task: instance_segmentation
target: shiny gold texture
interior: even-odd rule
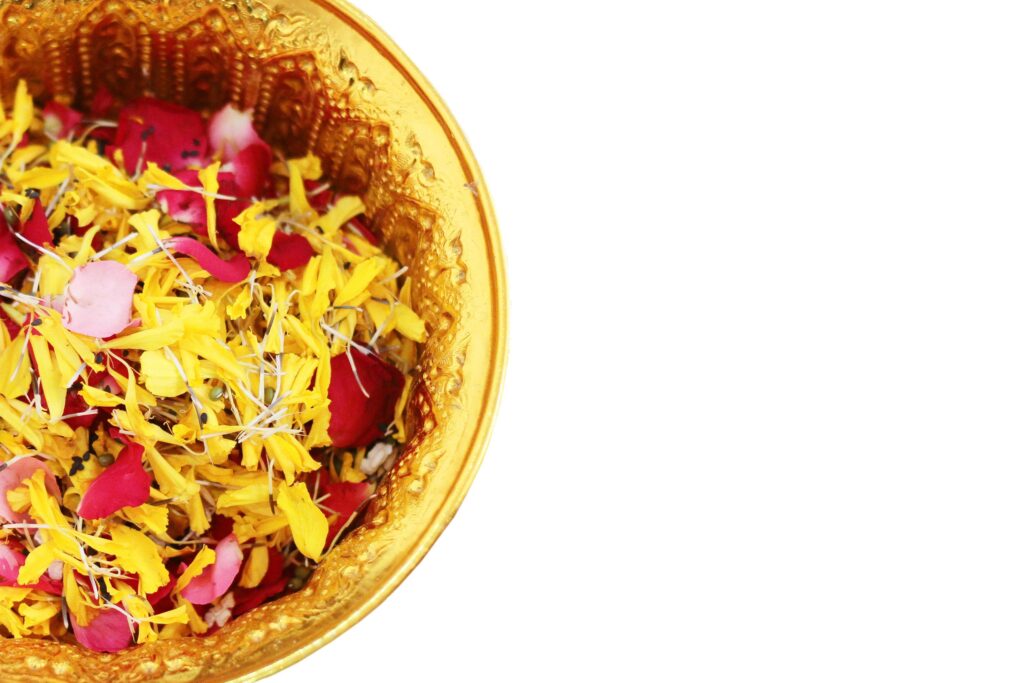
[[[0,0],[0,91],[9,95],[19,77],[27,80],[37,101],[53,96],[82,105],[103,85],[121,101],[147,94],[208,111],[226,102],[255,110],[257,125],[268,142],[292,156],[315,151],[339,189],[364,195],[373,224],[384,237],[388,250],[411,267],[414,307],[426,321],[429,331],[407,415],[412,437],[403,457],[383,484],[364,524],[332,552],[304,590],[262,607],[208,637],[162,641],[109,656],[45,640],[4,640],[0,668],[1,681],[252,681],[279,670],[337,637],[383,600],[416,565],[454,515],[479,465],[493,418],[505,362],[506,298],[503,264],[494,215],[478,167],[452,116],[421,74],[384,33],[357,10],[341,0],[284,0],[271,4],[250,0]]]

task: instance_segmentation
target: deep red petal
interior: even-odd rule
[[[144,161],[151,161],[166,169],[176,170],[205,161],[209,141],[201,115],[197,112],[175,104],[150,98],[142,98],[126,105],[121,111],[114,145],[123,151],[126,168],[130,170],[137,168],[140,155]]]
[[[404,377],[400,371],[376,356],[366,354],[354,349],[347,353],[334,357],[331,362],[331,381],[328,391],[330,402],[331,418],[328,431],[334,445],[340,448],[355,448],[368,446],[383,437],[394,418],[394,409],[404,387]]]
[[[68,391],[66,396],[65,407],[64,411],[65,415],[73,415],[91,410],[91,408],[84,400],[78,391]],[[69,418],[64,418],[63,421],[73,429],[80,427],[91,428],[98,416],[98,412],[86,415],[81,415]],[[44,405],[44,409],[49,407]],[[45,400],[45,396],[41,396]]]
[[[60,139],[72,136],[83,119],[83,114],[55,101],[51,100],[43,107],[42,114],[45,132],[52,137]]]
[[[195,239],[183,237],[177,237],[166,241],[168,248],[191,257],[197,261],[202,268],[208,272],[215,278],[224,282],[235,283],[245,280],[251,271],[251,266],[245,254],[241,253],[236,254],[230,261],[226,261],[217,255],[207,247]]]
[[[29,263],[19,246],[18,242],[0,215],[0,281],[8,283],[16,276],[28,267]]]
[[[261,196],[267,185],[272,158],[271,149],[265,144],[261,142],[248,146],[243,150],[223,169],[233,176],[234,181],[237,185],[239,194],[244,197],[257,197]]]
[[[315,253],[309,242],[304,236],[297,234],[289,234],[278,232],[274,236],[271,248],[266,260],[283,271],[291,270],[305,266]]]
[[[288,582],[288,578],[282,577],[273,582],[267,583],[251,589],[238,589],[234,590],[235,600],[235,606],[232,611],[232,616],[236,618],[254,609],[284,591]]]
[[[326,211],[333,201],[335,195],[328,189],[314,194],[312,191],[321,187],[323,183],[320,181],[304,180],[304,187],[307,193],[307,198],[311,207],[318,212],[322,213]]]
[[[124,448],[115,462],[104,470],[90,485],[82,497],[78,512],[81,517],[92,520],[105,518],[126,507],[136,507],[145,503],[149,498],[150,478],[142,466],[142,456],[144,449],[142,445],[133,443]]]
[[[365,216],[361,216],[353,218],[349,221],[349,225],[362,237],[371,244],[375,246],[380,246],[380,240],[378,236],[370,230],[366,223]]]
[[[37,199],[34,207],[28,219],[21,227],[19,233],[33,244],[41,246],[53,246],[53,236],[47,221],[44,205]]]
[[[101,85],[94,94],[90,104],[90,113],[96,117],[103,117],[110,113],[114,103],[114,99],[112,94],[106,87]]]
[[[369,483],[343,482],[330,481],[328,474],[322,470],[317,472],[311,492],[316,489],[318,496],[326,496],[320,504],[325,508],[329,509],[338,516],[329,526],[328,542],[331,542],[338,533],[347,523],[352,516],[369,498],[372,488]]]

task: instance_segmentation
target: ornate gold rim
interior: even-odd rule
[[[357,623],[389,596],[419,563],[451,521],[465,497],[479,467],[488,443],[501,392],[507,353],[507,289],[504,260],[496,218],[483,175],[466,138],[443,100],[426,78],[390,37],[364,13],[345,0],[314,0],[318,4],[357,31],[371,44],[403,75],[432,113],[445,132],[461,163],[466,176],[476,180],[476,205],[482,218],[490,271],[491,299],[494,303],[491,320],[493,338],[488,375],[484,381],[484,397],[474,417],[474,432],[456,482],[431,521],[423,530],[405,558],[360,606],[325,632],[294,649],[286,655],[255,670],[230,679],[234,681],[256,681],[277,673],[328,644]]]

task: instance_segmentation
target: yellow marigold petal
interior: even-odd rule
[[[179,317],[175,319],[156,327],[135,332],[106,341],[103,346],[109,349],[159,350],[174,344],[181,340],[185,333],[184,323]]]
[[[251,550],[248,559],[243,568],[239,584],[242,588],[254,588],[260,584],[267,572],[269,563],[269,554],[267,546],[263,545],[256,545]]]
[[[111,541],[107,551],[114,556],[118,566],[127,571],[138,575],[140,593],[147,594],[152,593],[169,582],[170,577],[155,543],[144,534],[128,527],[119,525],[110,529]]]
[[[325,237],[329,239],[334,237],[343,225],[354,218],[366,212],[366,208],[359,196],[346,196],[338,199],[328,212],[315,221],[311,226],[321,228]]]
[[[13,135],[12,146],[19,143],[23,134],[29,130],[34,116],[34,107],[32,98],[28,91],[27,83],[24,79],[19,79],[16,89],[11,119],[13,123]]]
[[[170,398],[179,396],[187,391],[187,387],[178,369],[162,350],[160,351],[144,351],[140,357],[140,378],[151,393],[156,396]]]
[[[269,253],[277,230],[277,225],[274,218],[267,216],[263,216],[247,220],[241,224],[241,229],[238,235],[239,246],[244,253],[255,258],[265,259]]]
[[[304,555],[315,561],[319,560],[327,541],[328,523],[325,515],[313,502],[304,483],[299,482],[290,486],[283,485],[278,489],[277,504],[286,516],[288,524],[291,529],[296,547]]]
[[[380,273],[388,263],[388,259],[381,257],[374,257],[357,264],[351,276],[340,291],[336,294],[335,305],[344,305],[366,290],[370,284]]]
[[[187,586],[190,582],[201,574],[205,568],[213,564],[216,560],[216,552],[211,548],[204,545],[178,579],[175,588],[175,592],[178,593]]]
[[[123,404],[124,398],[92,386],[86,385],[79,390],[79,394],[84,400],[86,404],[92,407],[113,407]]]
[[[31,335],[29,339],[38,373],[46,400],[51,420],[58,420],[64,413],[64,408],[66,397],[66,388],[58,372],[48,344],[42,336]]]
[[[219,184],[217,176],[220,168],[220,162],[214,162],[210,165],[198,172],[198,178],[205,192],[204,198],[207,222],[207,235],[212,245],[216,247],[218,243],[217,238],[215,198],[213,195],[217,194],[219,190]]]
[[[395,310],[396,329],[402,334],[411,340],[421,343],[426,341],[426,331],[424,322],[410,307],[400,302]]]

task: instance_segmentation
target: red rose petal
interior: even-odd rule
[[[121,111],[114,145],[122,150],[126,168],[133,171],[138,165],[140,155],[145,162],[150,161],[166,169],[177,170],[205,161],[208,142],[205,126],[199,113],[175,104],[150,98],[142,98],[126,105]]]
[[[317,475],[315,488],[320,496],[326,496],[320,505],[334,512],[338,517],[330,525],[328,535],[329,544],[338,533],[344,527],[355,512],[369,499],[372,488],[369,483],[343,482],[337,482],[331,481],[326,473],[321,470]]]
[[[45,133],[53,138],[60,139],[71,137],[83,119],[83,114],[55,101],[51,100],[43,107],[42,114]]]
[[[0,472],[0,519],[13,523],[21,523],[30,521],[29,515],[16,513],[11,509],[7,497],[8,492],[20,486],[24,480],[32,476],[37,471],[42,469],[45,473],[45,483],[47,490],[55,496],[59,496],[59,489],[55,477],[46,464],[35,457],[24,457],[8,463]]]
[[[16,276],[28,267],[29,263],[19,246],[18,242],[0,214],[0,281],[8,283]]]
[[[90,650],[110,653],[122,650],[133,644],[132,630],[126,615],[117,610],[108,608],[99,611],[94,614],[91,621],[85,626],[79,624],[73,614],[69,612],[69,616],[75,636],[79,644]]]
[[[334,194],[329,189],[314,193],[313,191],[318,189],[324,184],[320,181],[305,180],[303,184],[307,195],[308,202],[313,209],[320,213],[325,212],[331,204],[334,198]]]
[[[203,605],[211,603],[228,591],[238,574],[242,565],[243,555],[235,536],[231,534],[219,542],[215,548],[216,558],[214,564],[207,566],[199,576],[193,579],[181,592],[182,596],[194,605]]]
[[[73,415],[92,410],[92,408],[87,404],[78,391],[67,391],[64,412],[65,415]],[[73,429],[80,427],[91,428],[98,416],[98,412],[86,415],[79,415],[75,417],[65,418],[62,420]],[[45,404],[45,395],[41,397]],[[48,409],[48,405],[44,405],[44,408]]]
[[[400,371],[376,356],[365,354],[355,348],[331,359],[331,380],[328,392],[330,403],[331,418],[328,431],[334,445],[340,448],[355,448],[368,446],[383,437],[394,418],[394,409],[404,387],[404,377]]]
[[[287,271],[305,266],[315,253],[309,242],[304,236],[297,234],[289,234],[278,232],[274,236],[271,248],[266,260],[283,271]]]
[[[106,87],[101,85],[94,94],[90,104],[90,112],[95,117],[103,117],[107,115],[113,107],[114,101],[113,95]]]
[[[231,175],[238,188],[238,194],[245,197],[259,197],[265,189],[270,176],[269,172],[272,160],[271,149],[261,142],[251,145],[240,152],[223,170]]]
[[[282,577],[272,582],[264,584],[251,589],[236,589],[235,594],[235,606],[232,611],[233,617],[236,618],[254,609],[284,591],[288,582],[288,578]]]
[[[149,499],[150,477],[142,467],[142,456],[144,449],[142,445],[133,443],[124,448],[115,462],[104,470],[90,485],[82,497],[78,511],[81,517],[92,520],[103,519],[126,507],[137,507],[143,504]]]
[[[40,246],[53,246],[53,235],[46,218],[45,209],[41,202],[37,199],[34,207],[28,219],[21,227],[19,234],[34,244]]]
[[[380,239],[366,226],[365,217],[356,217],[350,220],[349,224],[361,237],[374,246],[380,246]]]
[[[169,249],[191,257],[196,260],[203,269],[222,282],[235,283],[245,280],[251,271],[251,266],[245,254],[239,252],[229,261],[224,260],[200,242],[194,239],[185,237],[176,237],[165,242]]]
[[[205,199],[200,193],[187,190],[165,190],[157,193],[156,198],[162,212],[175,220],[193,226],[203,226],[205,231],[206,219]],[[194,187],[199,187],[198,172],[193,170],[183,170],[173,175],[187,185]]]

